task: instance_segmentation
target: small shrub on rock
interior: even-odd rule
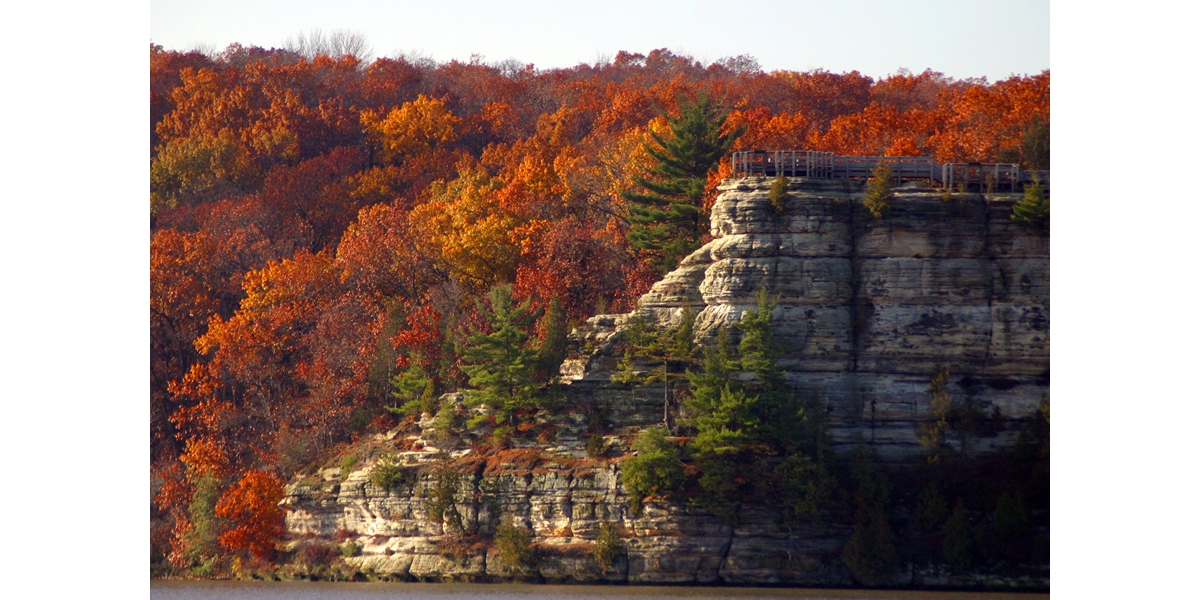
[[[1045,196],[1040,180],[1035,176],[1034,181],[1026,186],[1023,198],[1014,204],[1011,217],[1013,221],[1025,223],[1041,227],[1048,225],[1050,216],[1050,201]]]
[[[398,457],[392,454],[386,454],[381,457],[372,468],[369,475],[372,485],[382,490],[389,491],[398,485],[413,482],[413,476],[403,466]]]
[[[868,190],[863,204],[875,218],[883,217],[888,211],[894,198],[893,187],[894,189],[893,172],[889,163],[880,161],[873,173],[873,177],[868,186]]]
[[[593,435],[588,437],[586,452],[588,457],[597,458],[601,458],[606,456],[608,451],[608,444],[602,435]]]
[[[532,544],[532,536],[528,530],[515,526],[510,517],[506,517],[497,525],[494,540],[501,563],[509,569],[525,571],[536,567],[537,561],[537,556]]]
[[[611,523],[605,522],[601,524],[600,531],[595,543],[593,550],[593,554],[598,563],[605,569],[610,568],[616,559],[624,550],[624,546],[617,532],[616,526]]]
[[[768,195],[772,211],[773,220],[780,221],[786,209],[787,199],[788,179],[781,174],[774,181]]]

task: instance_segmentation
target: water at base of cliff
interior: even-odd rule
[[[743,598],[825,600],[993,600],[1049,598],[1049,594],[1027,594],[996,592],[944,591],[910,591],[780,588],[633,586],[540,585],[520,584],[454,584],[326,582],[259,582],[151,580],[149,597],[155,600],[368,600],[376,599],[409,600],[628,600],[652,598],[658,600],[681,599],[739,599]]]

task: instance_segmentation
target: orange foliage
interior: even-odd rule
[[[457,129],[462,121],[452,114],[441,100],[428,98],[421,94],[415,99],[392,111],[383,119],[373,110],[368,109],[361,114],[361,123],[370,140],[378,149],[377,160],[384,164],[412,160],[427,160],[429,155],[458,139]]]
[[[249,552],[259,558],[266,558],[273,554],[276,542],[284,532],[284,508],[278,505],[284,498],[284,481],[272,473],[259,470],[250,470],[238,482],[222,495],[215,507],[215,515],[229,520],[230,527],[219,534],[218,540],[221,545],[234,552]]]
[[[439,390],[456,384],[454,338],[481,318],[473,302],[496,283],[513,283],[516,295],[543,304],[558,295],[573,322],[599,311],[628,311],[659,276],[629,251],[627,210],[621,195],[652,162],[643,146],[681,99],[703,92],[732,108],[727,126],[748,126],[737,149],[813,149],[853,155],[930,155],[941,161],[989,161],[1017,146],[1035,121],[1049,123],[1049,72],[997,82],[952,80],[932,71],[899,73],[876,81],[857,73],[760,71],[747,56],[706,65],[661,48],[645,54],[621,52],[608,63],[539,71],[522,64],[381,59],[365,66],[353,57],[304,59],[286,51],[232,45],[216,58],[150,48],[152,214],[151,259],[151,414],[153,465],[162,482],[155,501],[177,538],[189,528],[184,510],[199,472],[245,476],[221,498],[223,513],[237,524],[220,541],[239,552],[269,553],[278,530],[279,478],[255,469],[280,465],[280,430],[326,445],[349,441],[352,411],[381,412],[390,377],[412,356],[440,368]],[[726,161],[707,178],[707,201],[730,169]]]

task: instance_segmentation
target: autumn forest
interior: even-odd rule
[[[1049,169],[1049,156],[1037,138],[1050,127],[1050,71],[993,82],[903,71],[881,79],[851,73],[764,71],[747,55],[705,64],[663,49],[642,53],[619,52],[610,62],[547,70],[511,62],[438,62],[414,56],[364,60],[234,45],[216,54],[150,48],[150,369],[151,543],[154,554],[180,567],[194,561],[187,553],[200,533],[217,540],[222,551],[265,555],[283,531],[282,487],[295,473],[361,437],[393,428],[406,417],[402,405],[477,385],[480,360],[472,340],[493,330],[501,308],[522,318],[535,381],[553,380],[553,338],[595,314],[626,312],[678,260],[679,252],[644,242],[644,212],[631,205],[660,161],[655,154],[688,110],[707,105],[731,149],[805,149],[848,155],[929,156],[940,162],[1014,162],[1031,169]],[[696,214],[706,214],[719,183],[732,172],[726,159],[707,171],[694,191]],[[202,532],[189,510],[202,495],[221,519],[220,531]],[[496,421],[524,408],[497,406]],[[693,243],[711,239],[701,226]]]

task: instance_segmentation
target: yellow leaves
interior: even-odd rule
[[[384,163],[425,155],[458,139],[457,129],[462,120],[453,115],[441,100],[428,98],[422,94],[415,99],[392,111],[382,120],[373,110],[366,110],[361,115],[361,122],[364,131],[379,150],[379,160]]]
[[[283,126],[277,126],[273,128],[260,127],[256,125],[251,131],[252,138],[250,144],[259,155],[269,156],[278,160],[291,160],[297,158],[299,154],[299,138],[295,132]]]
[[[375,204],[390,201],[399,194],[402,183],[402,174],[398,168],[393,166],[376,167],[353,174],[348,179],[351,197],[360,200],[363,205]]]
[[[513,198],[500,195],[501,182],[489,176],[486,170],[477,166],[462,165],[458,178],[449,183],[438,182],[430,186],[431,197],[429,201],[414,208],[410,215],[410,224],[414,231],[423,231],[426,244],[440,254],[439,261],[457,279],[477,289],[486,289],[499,282],[510,281],[515,272],[519,250],[508,234],[522,221],[512,209]]]
[[[220,441],[209,435],[197,437],[191,437],[186,440],[184,450],[180,456],[180,460],[187,468],[187,474],[190,480],[194,481],[206,475],[219,479],[223,478],[229,474],[231,467],[229,458]]]
[[[151,163],[150,177],[151,189],[151,214],[183,204],[192,204],[214,200],[255,183],[260,175],[257,166],[245,147],[227,130],[222,130],[218,134],[172,139],[161,149]]]

